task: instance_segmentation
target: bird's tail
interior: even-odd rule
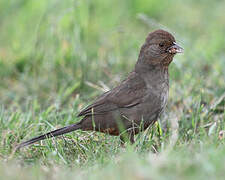
[[[31,139],[27,141],[23,142],[16,147],[16,150],[29,145],[44,139],[49,138],[55,137],[66,133],[70,133],[69,132],[77,130],[81,128],[81,126],[79,123],[77,124],[70,125],[56,130],[55,130],[39,136]]]

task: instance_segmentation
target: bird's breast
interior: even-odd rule
[[[167,104],[169,92],[169,90],[168,86],[167,86],[163,88],[160,96],[161,106],[162,112],[164,110]]]
[[[159,79],[155,82],[146,82],[148,83],[147,88],[147,96],[150,98],[146,98],[146,99],[151,106],[151,107],[148,108],[153,108],[160,114],[165,108],[167,104],[169,92],[169,81],[164,79]]]

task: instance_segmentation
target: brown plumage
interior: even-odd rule
[[[77,116],[83,116],[83,119],[78,123],[64,127],[24,142],[18,145],[17,148],[23,147],[44,139],[64,134],[79,129],[86,131],[93,130],[118,136],[125,129],[129,135],[131,143],[133,140],[133,136],[141,130],[144,130],[155,122],[165,108],[167,103],[169,87],[169,80],[168,67],[172,60],[175,54],[183,51],[184,50],[175,43],[175,38],[169,33],[163,30],[156,30],[148,35],[144,44],[141,48],[138,60],[133,71],[129,75],[129,76],[116,87],[109,91],[103,94],[95,100],[93,104],[90,105],[81,111]]]

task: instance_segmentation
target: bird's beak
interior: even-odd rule
[[[184,49],[178,45],[174,42],[172,46],[167,49],[167,50],[170,54],[183,53]]]

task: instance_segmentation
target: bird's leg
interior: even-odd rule
[[[120,141],[121,147],[125,147],[125,140],[123,136],[121,134],[120,139]]]
[[[128,134],[128,138],[131,144],[135,143],[134,142],[134,133],[133,132],[129,132]],[[126,138],[126,136],[125,138],[122,134],[120,137],[121,145],[123,148],[126,141],[125,142]]]
[[[131,144],[135,143],[134,142],[134,135],[133,130],[130,134],[129,132],[129,139]]]

